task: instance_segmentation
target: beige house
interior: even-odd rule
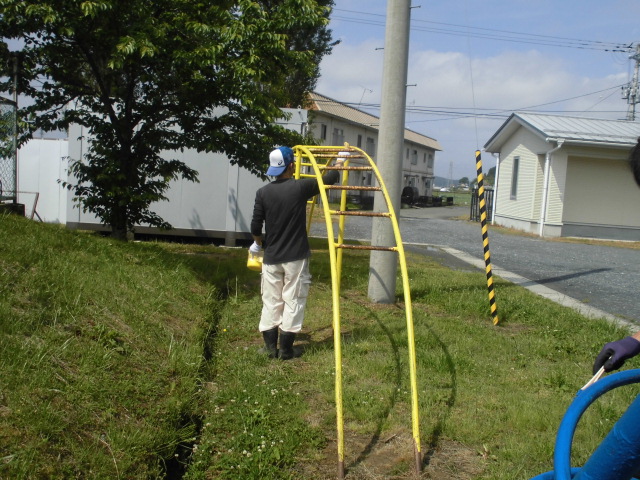
[[[549,237],[582,237],[640,241],[640,189],[633,178],[628,161],[630,151],[640,136],[640,122],[606,120],[527,113],[513,113],[484,146],[487,152],[499,154],[496,171],[496,189],[493,221],[497,224]]]
[[[379,118],[360,110],[342,103],[320,94],[314,92],[310,95],[311,105],[308,114],[309,123],[308,132],[322,145],[342,145],[346,142],[365,151],[375,163],[377,153]],[[402,162],[403,168],[403,185],[417,188],[419,196],[432,196],[434,170],[435,152],[443,150],[438,141],[405,128],[405,135]],[[372,184],[371,173],[354,172],[349,180],[349,184],[367,186]]]

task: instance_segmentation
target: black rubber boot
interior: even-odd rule
[[[293,358],[294,356],[293,344],[295,339],[296,333],[290,332],[280,331],[280,353],[279,358],[282,360],[288,360]]]
[[[269,358],[277,358],[278,354],[277,346],[278,340],[278,327],[262,332],[265,345],[263,351],[267,354]]]

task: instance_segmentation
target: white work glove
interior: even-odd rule
[[[249,247],[249,251],[253,254],[257,254],[261,252],[262,247],[254,241],[252,245]]]

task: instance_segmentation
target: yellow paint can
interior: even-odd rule
[[[251,270],[261,272],[262,268],[263,258],[263,254],[262,250],[259,254],[254,254],[249,251],[247,263],[247,267]]]

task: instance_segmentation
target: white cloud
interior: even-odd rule
[[[318,92],[340,101],[357,103],[362,102],[379,104],[380,100],[383,57],[382,50],[375,50],[382,45],[374,40],[368,40],[362,43],[355,45],[340,44],[334,47],[332,54],[324,58],[321,64],[321,75],[316,88]]]
[[[416,101],[426,105],[448,107],[463,107],[471,110],[475,108],[505,109],[510,110],[538,104],[558,99],[558,93],[567,91],[572,82],[569,74],[563,70],[560,61],[543,56],[535,51],[523,53],[508,52],[492,57],[474,59],[471,63],[467,55],[457,52],[445,52],[423,51],[411,57],[411,75],[418,84]]]
[[[567,111],[574,115],[583,115],[593,111],[606,110],[626,111],[626,105],[620,98],[620,92],[616,89],[593,95],[584,95],[621,85],[628,80],[625,73],[591,77],[579,76],[571,71],[572,67],[559,57],[547,55],[533,49],[528,51],[505,51],[492,56],[474,58],[471,63],[466,53],[425,50],[411,53],[409,61],[408,84],[418,84],[407,89],[407,103],[410,108],[406,120],[409,128],[437,139],[444,148],[436,157],[436,175],[448,176],[450,162],[454,163],[454,177],[475,175],[473,156],[475,149],[483,145],[512,111],[547,104],[539,109],[557,112]],[[339,101],[368,104],[380,104],[383,53],[374,39],[355,45],[338,45],[333,54],[323,60],[317,90]],[[460,118],[455,115],[417,112],[419,106],[424,109],[437,107],[454,112],[465,112],[470,115],[497,112],[505,116],[496,118]],[[619,113],[598,114],[594,111],[591,115],[606,118],[621,118]],[[579,97],[559,103],[554,102]]]

